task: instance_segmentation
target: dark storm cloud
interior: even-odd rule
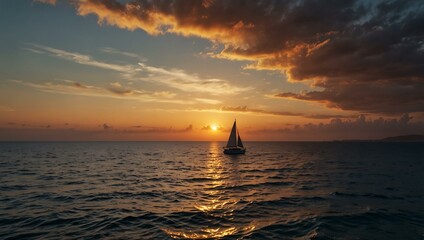
[[[276,95],[276,97],[289,98],[310,101],[322,102],[331,108],[339,108],[347,110],[354,110],[377,113],[381,112],[388,113],[419,112],[424,110],[424,85],[421,83],[409,83],[406,81],[403,83],[374,83],[370,82],[356,83],[350,83],[346,86],[344,82],[334,82],[322,91],[315,91],[303,92],[299,94],[293,93],[281,93]]]
[[[280,70],[287,74],[289,81],[311,81],[323,90],[300,93],[280,93],[277,97],[298,99],[325,103],[329,107],[368,112],[385,113],[418,112],[424,111],[424,2],[417,0],[372,1],[348,0],[298,0],[276,1],[267,0],[202,1],[194,0],[152,1],[142,0],[122,2],[114,0],[86,0],[75,2],[78,13],[82,15],[96,14],[100,22],[131,30],[140,29],[154,35],[166,33],[173,33],[188,36],[198,36],[222,45],[222,51],[210,53],[211,56],[236,60],[247,60],[252,61],[248,68],[261,69]]]

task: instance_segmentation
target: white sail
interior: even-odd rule
[[[236,137],[237,139],[236,132],[236,122],[235,120],[231,131],[231,132],[227,145],[227,147],[233,147],[237,146],[237,141]]]

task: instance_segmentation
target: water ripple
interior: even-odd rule
[[[244,156],[226,156],[221,153],[222,143],[146,142],[125,142],[77,143],[0,143],[0,239],[227,239],[422,239],[424,235],[424,180],[421,176],[424,171],[424,154],[422,144],[358,143],[247,143],[249,151]]]

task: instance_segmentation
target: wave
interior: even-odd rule
[[[406,145],[362,144],[304,143],[249,143],[249,151],[245,156],[230,157],[223,155],[219,145],[211,143],[132,143],[0,143],[0,239],[179,239],[183,238],[212,239],[422,239],[424,231],[424,202],[422,170],[422,148]]]

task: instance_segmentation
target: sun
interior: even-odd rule
[[[211,130],[213,131],[217,131],[218,130],[218,126],[215,125],[211,125]]]

